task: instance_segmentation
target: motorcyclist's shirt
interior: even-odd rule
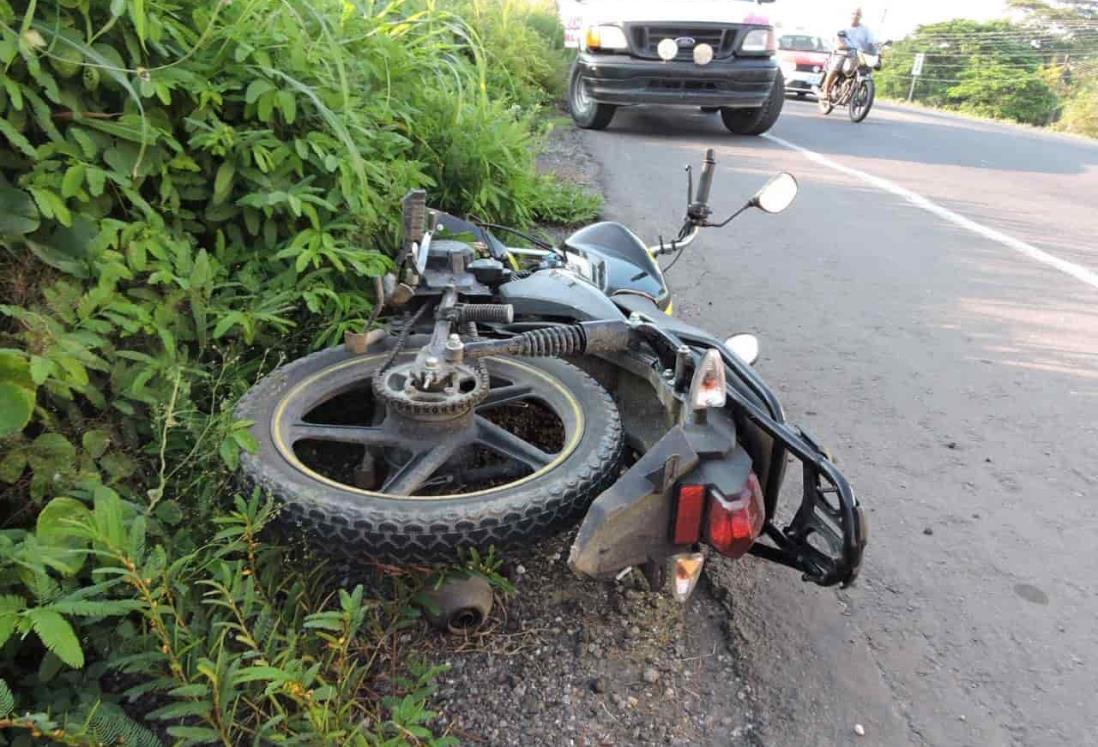
[[[845,29],[846,46],[851,49],[872,53],[876,43],[872,32],[864,25],[852,26]]]

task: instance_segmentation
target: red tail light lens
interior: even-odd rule
[[[765,521],[765,507],[760,483],[754,473],[749,473],[747,483],[738,496],[725,496],[714,490],[708,491],[708,516],[706,524],[706,541],[719,552],[727,557],[738,558],[747,553],[761,532]]]

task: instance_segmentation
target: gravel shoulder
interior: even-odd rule
[[[518,590],[509,600],[498,600],[491,623],[468,637],[432,635],[425,643],[434,662],[450,664],[451,670],[442,677],[434,706],[442,713],[438,728],[466,743],[505,747],[535,745],[762,745],[754,691],[738,670],[734,653],[735,640],[726,609],[707,588],[700,589],[685,607],[666,595],[650,593],[638,572],[610,584],[575,578],[565,564],[572,532],[521,555],[510,555],[505,571]]]

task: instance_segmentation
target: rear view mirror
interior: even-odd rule
[[[737,334],[727,339],[725,343],[726,347],[738,358],[748,365],[753,365],[758,360],[760,353],[760,346],[758,338],[754,335],[750,334]]]
[[[798,192],[799,187],[797,181],[791,174],[783,172],[774,177],[752,198],[751,205],[759,208],[768,213],[775,214],[786,210],[794,200]]]

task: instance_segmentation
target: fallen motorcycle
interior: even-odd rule
[[[596,222],[556,245],[513,229],[463,219],[428,208],[423,191],[412,192],[403,200],[404,236],[397,271],[377,285],[389,322],[275,370],[242,398],[237,415],[252,422],[259,449],[241,460],[246,477],[283,503],[287,520],[327,550],[351,559],[371,557],[404,563],[451,559],[459,548],[526,544],[583,520],[568,561],[575,572],[604,579],[633,566],[644,571],[652,585],[684,599],[692,592],[709,549],[733,559],[750,554],[794,568],[818,585],[850,584],[857,574],[865,544],[864,516],[847,481],[808,431],[789,424],[775,395],[752,369],[759,343],[749,334],[722,340],[670,316],[671,296],[657,257],[680,255],[705,227],[724,226],[750,207],[777,214],[792,202],[799,186],[791,175],[779,174],[727,220],[713,222],[709,199],[716,160],[709,150],[695,191],[689,167],[687,213],[675,239],[649,247],[619,222]],[[801,464],[803,491],[795,509],[779,511],[782,483],[789,458]]]

